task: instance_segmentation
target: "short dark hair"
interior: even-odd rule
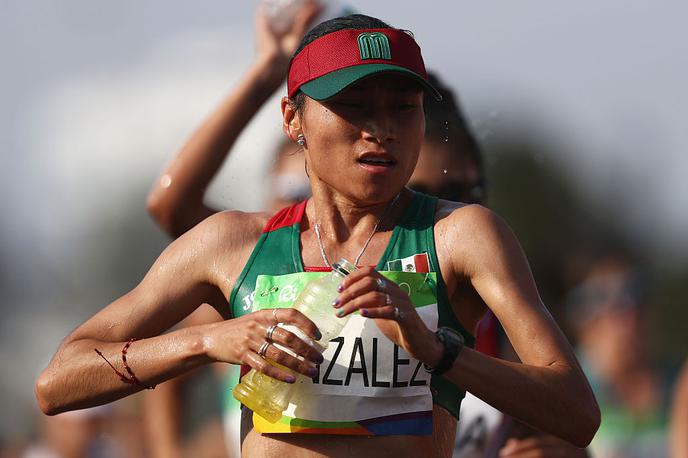
[[[393,28],[388,24],[379,19],[369,16],[361,14],[351,14],[351,15],[334,18],[318,24],[306,33],[302,39],[297,49],[293,54],[292,59],[306,46],[318,38],[340,30],[350,30],[383,28]]]
[[[303,50],[303,48],[315,40],[328,34],[341,30],[350,30],[382,28],[394,28],[381,20],[373,17],[361,14],[351,14],[351,15],[334,18],[318,24],[305,34],[293,55],[292,59]],[[297,111],[302,112],[306,96],[300,89],[295,95],[292,102]]]

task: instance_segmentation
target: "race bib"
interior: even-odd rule
[[[412,358],[383,334],[373,320],[355,313],[349,319],[340,336],[330,341],[328,348],[323,352],[324,362],[319,365],[319,373],[312,379],[301,377],[297,382],[291,402],[281,420],[273,425],[254,413],[254,427],[260,433],[299,432],[326,434],[361,434],[376,435],[399,434],[432,434],[432,397],[430,391],[431,376],[423,368],[421,362]],[[254,310],[291,307],[300,292],[309,281],[330,273],[306,272],[277,276],[258,276],[255,291]],[[436,330],[438,317],[435,273],[379,272],[398,285],[409,295],[416,311],[429,329]]]

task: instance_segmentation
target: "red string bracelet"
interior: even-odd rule
[[[93,350],[106,361],[106,362],[114,371],[119,377],[121,381],[128,384],[137,385],[145,389],[154,389],[156,385],[149,386],[142,383],[135,375],[133,371],[129,366],[127,362],[126,356],[128,349],[132,343],[138,339],[133,338],[128,341],[124,346],[121,351],[122,358],[123,364],[125,369],[129,375],[128,376],[116,369],[102,353],[96,348]]]

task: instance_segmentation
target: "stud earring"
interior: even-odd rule
[[[306,143],[306,140],[304,135],[303,134],[299,134],[297,137],[297,143],[302,147],[304,147]]]

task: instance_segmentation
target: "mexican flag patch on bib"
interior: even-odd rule
[[[387,263],[387,270],[390,271],[413,272],[418,273],[429,273],[429,265],[427,252],[400,259],[389,261]]]

